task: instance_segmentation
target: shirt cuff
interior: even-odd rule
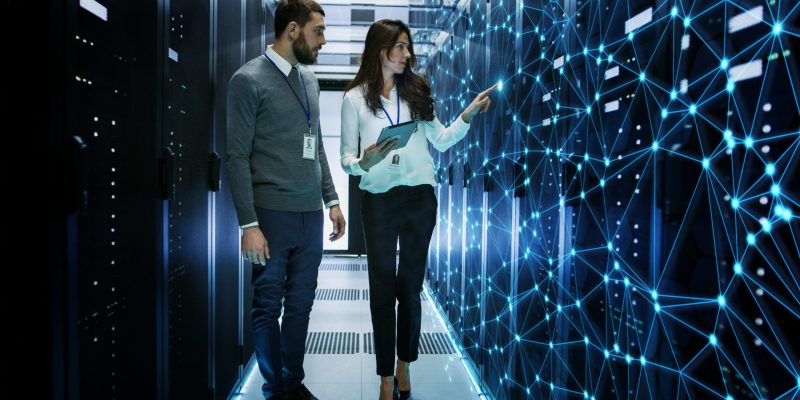
[[[325,208],[328,209],[330,209],[332,206],[340,204],[339,200],[333,200],[325,204]]]
[[[250,224],[241,225],[240,228],[243,229],[256,226],[260,226],[259,225],[257,221],[256,222],[248,223]]]
[[[453,124],[456,128],[460,130],[463,129],[467,129],[470,127],[470,123],[465,122],[461,116],[460,114],[456,119],[456,120]]]
[[[360,159],[355,159],[351,164],[351,170],[353,175],[360,176],[365,175],[369,172],[365,170],[360,166]]]

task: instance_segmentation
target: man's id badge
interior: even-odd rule
[[[315,136],[305,134],[303,142],[303,158],[309,160],[315,160],[317,152],[316,147],[316,143],[317,137]]]

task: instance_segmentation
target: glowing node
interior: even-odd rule
[[[704,169],[709,169],[710,165],[710,160],[708,158],[704,158],[702,161],[702,165]]]
[[[782,23],[779,22],[774,25],[772,30],[773,34],[778,35],[782,32]]]
[[[760,221],[762,228],[762,230],[766,233],[770,233],[771,231],[772,226],[771,222],[766,219],[767,218],[762,218]]]
[[[715,334],[711,334],[709,337],[709,341],[712,346],[716,346],[718,344],[718,340]]]
[[[726,299],[725,299],[724,295],[720,294],[717,298],[717,302],[720,307],[725,307],[726,303]]]
[[[734,264],[734,273],[738,275],[741,274],[742,274],[743,270],[741,263],[738,262]]]

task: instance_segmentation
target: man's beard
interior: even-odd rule
[[[312,50],[308,45],[306,41],[304,33],[301,31],[300,35],[298,38],[292,45],[295,56],[300,63],[305,64],[312,64],[316,62],[316,56]]]

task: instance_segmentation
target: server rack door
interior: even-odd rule
[[[158,9],[156,5],[112,4],[105,6],[68,2],[54,18],[64,18],[56,25],[65,28],[56,45],[64,47],[64,69],[58,71],[63,82],[63,98],[58,99],[55,121],[62,136],[55,139],[62,148],[67,172],[66,269],[63,284],[65,304],[63,349],[65,374],[64,393],[54,393],[58,398],[75,399],[114,398],[163,398],[160,388],[164,380],[163,353],[158,346],[165,330],[157,320],[162,316],[157,310],[159,285],[164,283],[158,273],[163,266],[161,255],[162,224],[157,188],[157,153],[153,150],[159,147],[157,108],[159,104],[156,59]],[[122,16],[133,14],[140,16],[136,21]]]
[[[481,340],[484,281],[485,276],[483,270],[484,262],[485,240],[484,233],[486,210],[484,204],[484,186],[489,180],[485,161],[487,157],[479,139],[473,139],[468,148],[467,159],[468,170],[473,174],[468,181],[466,218],[468,219],[465,245],[463,309],[464,320],[463,333],[463,347],[480,371],[483,361],[483,353]],[[478,3],[469,3],[467,10],[467,30],[473,32],[466,41],[466,50],[467,68],[463,75],[470,94],[478,93],[485,85],[485,77],[476,69],[483,65],[486,55],[486,35],[478,32],[485,32],[486,23],[486,7]],[[484,119],[480,119],[471,129],[484,129]]]
[[[517,5],[515,1],[487,2],[487,48],[485,62],[476,72],[484,76],[485,86],[498,85],[492,96],[493,103],[490,111],[480,116],[483,126],[482,145],[488,161],[486,178],[492,182],[488,189],[488,223],[484,228],[487,238],[485,274],[485,323],[482,346],[485,352],[486,362],[481,376],[497,399],[509,399],[509,386],[515,385],[510,373],[511,353],[510,349],[512,300],[511,283],[515,263],[511,260],[513,200],[514,196],[514,169],[516,138],[514,131],[514,96],[516,88],[516,36],[513,25],[516,18]]]
[[[169,335],[169,394],[171,398],[208,396],[213,386],[211,379],[212,354],[211,332],[213,328],[210,300],[213,287],[210,277],[209,231],[210,226],[209,163],[212,124],[210,108],[212,104],[212,88],[210,84],[210,3],[171,1],[165,14],[167,31],[164,38],[168,56],[164,65],[164,131],[162,140],[172,159],[172,181],[167,189],[169,198],[167,214],[168,276],[167,292]]]

